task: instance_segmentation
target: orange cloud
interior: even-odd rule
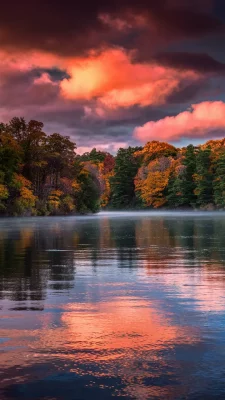
[[[225,128],[225,103],[221,101],[212,102],[208,101],[197,104],[193,104],[190,109],[179,114],[173,117],[166,117],[156,122],[152,121],[148,122],[142,126],[138,127],[134,130],[134,136],[138,139],[144,142],[148,140],[153,140],[157,138],[157,140],[178,140],[183,137],[190,138],[197,138],[206,137],[213,133],[221,131],[221,134],[224,134]]]
[[[50,53],[42,51],[32,51],[32,50],[25,52],[21,52],[21,51],[10,53],[6,51],[0,50],[0,67],[1,71],[8,70],[22,71],[26,72],[33,68],[50,68],[55,66],[64,67],[66,63],[64,59],[60,57]]]
[[[169,67],[164,67],[154,63],[143,64],[134,61],[134,52],[129,53],[122,49],[109,49],[97,54],[95,52],[84,58],[76,58],[68,60],[67,70],[70,75],[70,79],[64,79],[61,84],[62,95],[67,99],[78,100],[85,100],[98,99],[99,103],[107,108],[128,107],[136,104],[142,106],[163,104],[169,95],[177,89],[182,81],[194,81],[199,78],[199,74],[191,70],[179,71]]]

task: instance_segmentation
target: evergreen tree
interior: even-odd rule
[[[184,207],[192,206],[195,204],[196,200],[195,190],[196,186],[194,179],[194,176],[196,172],[196,158],[195,149],[193,145],[187,146],[184,158],[182,164],[184,166],[183,171],[179,172],[178,176],[170,180],[168,188],[168,203],[170,206],[177,207],[181,206]]]
[[[225,153],[224,151],[220,153],[220,154],[216,160],[215,165],[215,177],[213,182],[214,196],[214,201],[217,206],[221,207],[225,207]]]
[[[167,201],[170,208],[176,208],[184,204],[182,202],[183,200],[181,196],[181,188],[183,184],[182,180],[184,179],[180,173],[178,176],[174,176],[174,173],[170,178],[168,184],[166,192]]]
[[[135,190],[134,179],[137,173],[140,163],[138,157],[135,157],[134,153],[140,149],[137,147],[130,147],[126,149],[119,148],[115,161],[114,176],[110,179],[111,191],[111,206],[115,208],[125,208],[134,205],[137,200],[135,196]]]
[[[196,160],[196,172],[195,176],[196,186],[195,193],[197,197],[196,204],[200,206],[205,206],[213,202],[213,192],[212,181],[213,179],[211,169],[211,150],[209,146],[208,148],[204,149],[200,149],[197,155]]]

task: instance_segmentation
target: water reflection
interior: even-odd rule
[[[0,219],[0,388],[1,399],[106,399],[110,398],[163,399],[223,399],[225,395],[223,370],[225,365],[224,359],[225,285],[225,215],[195,215],[190,216],[138,214],[119,216],[109,214],[84,218],[58,218]]]

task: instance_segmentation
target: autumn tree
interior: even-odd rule
[[[137,192],[139,192],[141,198],[144,204],[149,207],[150,206],[157,208],[162,206],[166,204],[167,200],[166,195],[166,190],[171,172],[173,162],[172,158],[165,157],[161,157],[150,162],[147,167],[142,168],[138,173],[135,179],[135,188]]]
[[[99,199],[100,195],[98,189],[99,182],[96,176],[90,172],[85,172],[82,163],[75,154],[76,145],[71,141],[69,137],[55,133],[49,136],[42,131],[44,127],[42,122],[32,120],[27,123],[24,118],[14,118],[7,124],[0,123],[0,193],[1,211],[3,207],[8,214],[33,214],[44,215],[48,214],[78,212],[82,209],[88,211],[97,211],[99,204]]]
[[[95,147],[91,152],[87,152],[77,158],[84,163],[85,167],[91,172],[92,172],[97,179],[99,183],[100,193],[100,206],[103,208],[107,207],[110,201],[111,197],[111,191],[110,180],[114,174],[115,159],[110,153],[102,151],[97,151]]]
[[[135,153],[136,157],[139,157],[143,165],[148,165],[150,161],[162,157],[162,156],[167,157],[174,157],[177,155],[177,151],[178,151],[175,147],[167,143],[163,142],[156,141],[153,141],[146,143],[146,145]]]

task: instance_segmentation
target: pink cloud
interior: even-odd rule
[[[138,139],[144,142],[157,139],[157,140],[174,141],[184,138],[204,138],[216,132],[219,136],[224,135],[225,131],[225,103],[221,101],[215,101],[213,102],[208,101],[197,104],[193,104],[190,109],[179,114],[173,117],[166,117],[155,122],[153,121],[148,122],[142,126],[138,127],[134,130],[134,136]],[[220,135],[217,131],[221,131]]]

